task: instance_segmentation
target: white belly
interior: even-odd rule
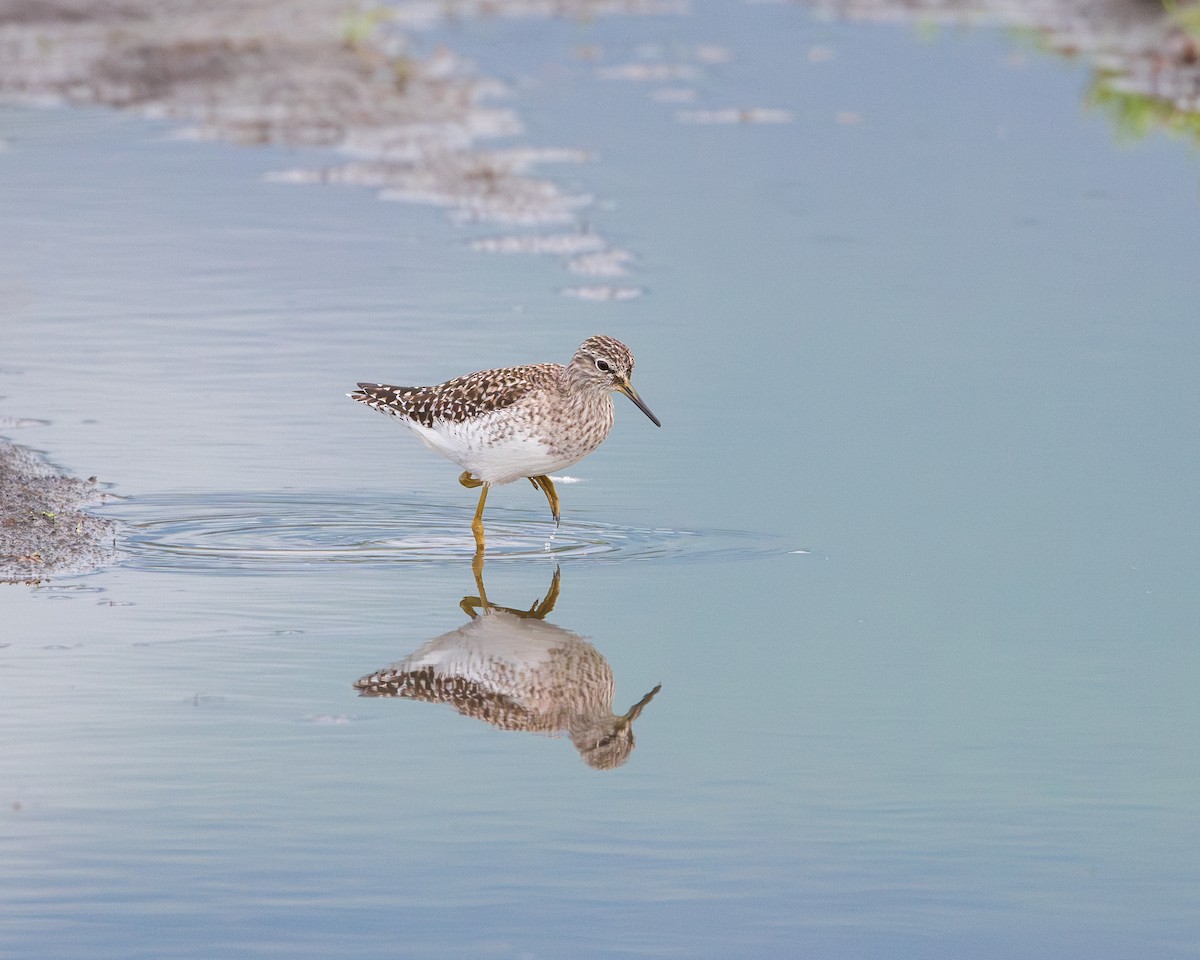
[[[487,430],[485,426],[474,422],[458,423],[439,422],[435,427],[426,427],[409,421],[408,424],[427,446],[460,466],[474,477],[490,485],[508,483],[524,477],[545,475],[575,463],[590,451],[585,451],[576,456],[566,455],[555,451],[541,440],[525,435],[514,433],[498,437]]]

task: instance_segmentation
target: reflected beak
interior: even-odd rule
[[[616,389],[627,397],[657,426],[661,427],[661,423],[640,398],[636,391],[627,380],[623,380],[616,385]]]
[[[629,725],[640,715],[644,708],[656,695],[661,689],[661,684],[657,685],[625,714],[620,719],[623,725]]]

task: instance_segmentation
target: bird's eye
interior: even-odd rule
[[[595,366],[599,371],[607,373],[613,371],[611,366],[605,359],[595,359]]]

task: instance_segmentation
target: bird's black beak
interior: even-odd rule
[[[641,399],[637,392],[627,380],[623,380],[616,385],[616,389],[630,399],[656,426],[661,427],[661,423],[659,420]]]
[[[661,684],[658,684],[625,714],[619,719],[625,725],[631,724],[641,713],[647,704],[658,694],[661,689]]]

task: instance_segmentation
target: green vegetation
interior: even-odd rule
[[[1107,115],[1114,127],[1118,142],[1131,143],[1142,140],[1157,130],[1200,146],[1200,114],[1180,109],[1169,101],[1146,94],[1118,89],[1113,82],[1116,77],[1113,73],[1098,73],[1084,96],[1088,108],[1098,109]]]
[[[1183,0],[1163,0],[1163,5],[1168,15],[1173,22],[1191,36],[1200,39],[1200,2],[1183,2]]]
[[[366,9],[358,9],[347,11],[342,17],[340,24],[340,32],[343,45],[349,49],[360,49],[372,39],[378,26],[392,18],[392,12],[383,6]]]

